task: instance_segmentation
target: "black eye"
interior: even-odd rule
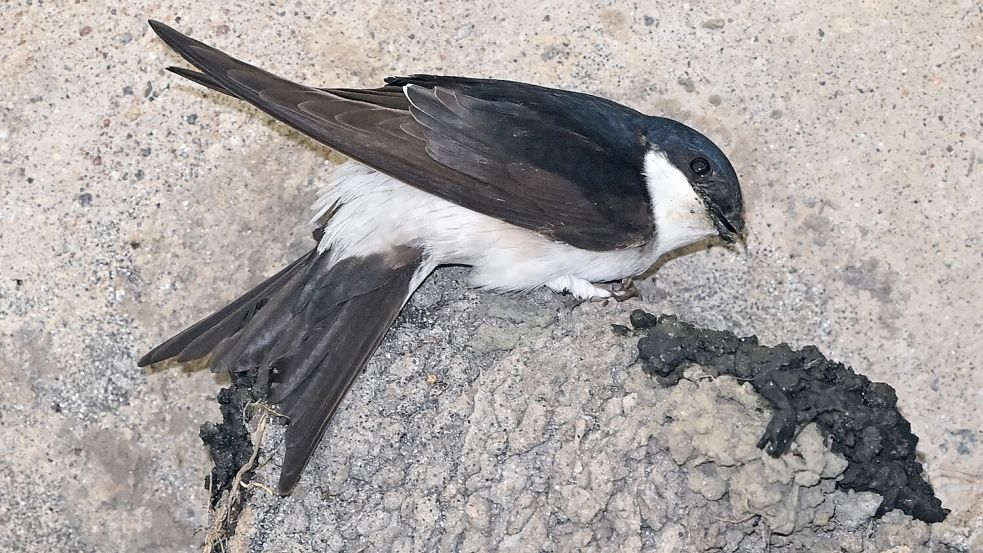
[[[710,162],[706,159],[702,157],[697,157],[691,161],[690,166],[692,172],[698,176],[705,176],[710,173],[711,169]]]

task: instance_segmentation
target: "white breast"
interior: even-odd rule
[[[594,252],[551,241],[533,232],[475,212],[429,194],[355,162],[346,162],[335,171],[314,205],[316,214],[312,222],[325,223],[325,233],[318,247],[323,251],[330,248],[338,258],[384,251],[396,243],[422,247],[435,264],[461,264],[473,266],[472,283],[479,287],[502,290],[529,290],[560,276],[572,274],[591,281],[616,280],[642,272],[654,262],[645,247],[608,252]]]

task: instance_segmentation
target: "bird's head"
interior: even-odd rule
[[[643,136],[646,147],[643,164],[646,182],[651,197],[660,254],[685,246],[706,238],[717,236],[728,242],[743,240],[745,228],[741,190],[736,172],[727,157],[714,143],[701,133],[681,123],[666,118],[650,117]]]

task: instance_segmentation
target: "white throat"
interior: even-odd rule
[[[707,214],[705,205],[699,197],[686,176],[670,162],[665,153],[651,150],[644,155],[644,174],[651,201],[657,236],[657,252],[659,256],[717,234],[714,224]]]

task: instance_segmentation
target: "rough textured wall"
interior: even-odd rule
[[[948,543],[980,546],[983,453],[980,449],[980,275],[979,186],[983,156],[979,102],[982,13],[974,2],[831,2],[822,7],[781,2],[542,2],[485,6],[469,2],[88,2],[8,2],[0,13],[0,57],[4,74],[0,108],[0,469],[0,550],[116,551],[122,542],[137,550],[193,550],[202,535],[206,457],[197,439],[197,425],[218,415],[212,399],[221,383],[205,371],[173,369],[149,374],[133,367],[138,354],[290,260],[310,238],[303,224],[315,184],[331,171],[323,150],[249,108],[195,87],[161,70],[178,60],[147,29],[149,16],[296,80],[328,85],[374,85],[390,73],[437,72],[511,78],[596,92],[650,113],[668,114],[705,131],[729,152],[745,186],[751,236],[746,254],[711,249],[670,261],[644,287],[648,310],[674,312],[697,323],[760,335],[764,343],[817,344],[829,355],[897,388],[901,409],[913,424],[930,478],[952,514],[940,531]],[[535,379],[548,389],[541,407],[558,429],[582,416],[603,420],[602,398],[583,400],[566,418],[552,379],[577,373],[588,390],[610,378],[614,356],[630,353],[596,349],[607,340],[565,326],[572,303],[543,293],[510,300],[463,290],[458,272],[428,283],[352,395],[309,474],[305,493],[271,508],[331,512],[314,479],[369,495],[377,484],[359,481],[358,465],[334,471],[344,456],[368,450],[375,459],[401,455],[389,426],[414,428],[417,410],[446,418],[451,397],[424,382],[430,372],[473,405],[497,399],[500,384]],[[523,344],[566,337],[577,370],[522,356]],[[581,327],[599,329],[627,315],[626,306],[573,308]],[[535,387],[509,389],[512,406],[540,402]],[[487,514],[489,541],[505,522],[489,505],[472,511]],[[356,529],[316,526],[309,526],[350,539]],[[450,423],[445,440],[463,440],[468,432]],[[452,505],[446,516],[463,517],[468,505]],[[498,319],[508,332],[479,329]],[[901,536],[893,544],[913,544],[922,538]],[[536,475],[535,465],[515,465]]]

